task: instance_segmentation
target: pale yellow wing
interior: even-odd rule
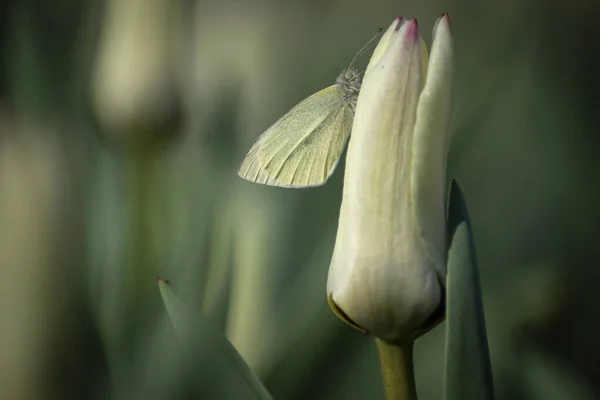
[[[266,185],[296,188],[314,187],[324,184],[334,171],[342,154],[352,126],[354,111],[347,96],[339,85],[333,85],[318,92],[304,100],[293,108],[257,139],[244,158],[238,172],[239,176],[250,181]]]

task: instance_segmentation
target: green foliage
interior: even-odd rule
[[[158,278],[158,284],[166,309],[174,328],[184,347],[193,351],[196,359],[202,360],[203,365],[210,368],[203,368],[203,373],[196,375],[197,391],[202,398],[213,399],[255,399],[264,400],[271,399],[270,395],[239,354],[223,334],[203,315],[193,315],[187,307],[178,297],[170,285],[165,280]]]
[[[462,193],[456,181],[452,181],[450,191],[448,213],[449,242],[447,283],[446,340],[445,400],[490,400],[494,398],[492,375],[477,262],[468,212]]]

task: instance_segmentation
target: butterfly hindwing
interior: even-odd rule
[[[293,108],[257,139],[243,160],[238,172],[242,178],[258,183],[269,185],[296,188],[312,187],[324,184],[333,172],[342,154],[351,129],[354,112],[340,85],[333,85],[314,94],[301,102]]]

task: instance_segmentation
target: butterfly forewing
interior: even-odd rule
[[[243,178],[258,183],[275,186],[298,188],[318,186],[324,184],[333,172],[343,152],[344,147],[350,133],[354,111],[349,99],[341,86],[336,84],[318,92],[298,104],[258,138],[243,160],[238,173]]]

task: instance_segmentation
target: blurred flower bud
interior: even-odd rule
[[[344,189],[335,248],[329,272],[327,292],[330,306],[337,315],[358,329],[388,341],[396,341],[415,337],[431,326],[425,326],[441,304],[446,273],[445,179],[450,117],[453,70],[453,46],[448,15],[444,13],[435,24],[430,61],[424,43],[419,34],[416,20],[396,19],[381,39],[369,63],[358,100],[354,123],[347,155]]]
[[[179,1],[155,0],[111,0],[107,2],[94,69],[92,88],[92,97],[95,114],[101,127],[106,133],[122,142],[133,142],[145,141],[152,137],[170,135],[179,121],[181,106],[176,80],[177,43],[181,41],[178,30],[182,23],[176,19],[181,6]]]

